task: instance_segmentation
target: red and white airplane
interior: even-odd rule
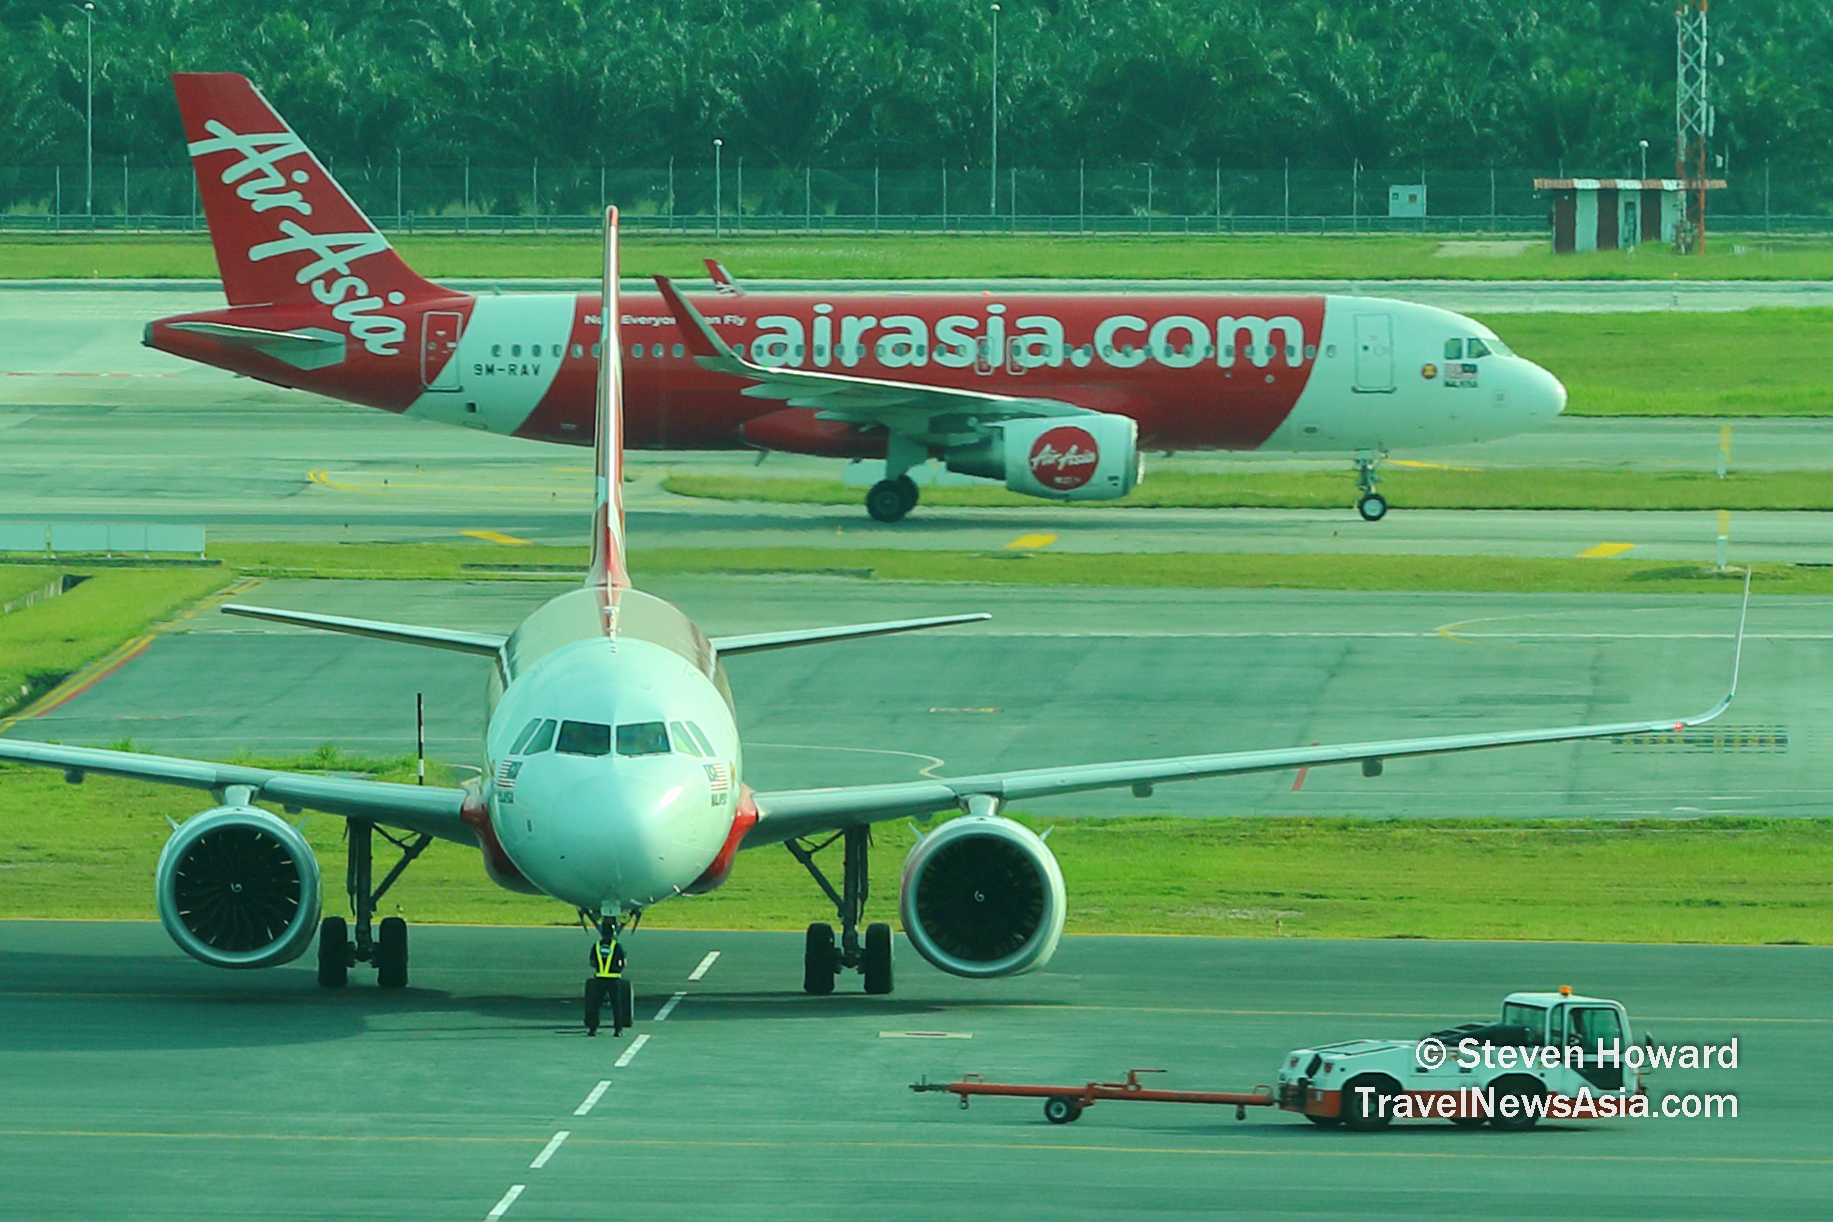
[[[884,478],[867,493],[867,510],[881,522],[901,519],[918,500],[908,470],[929,459],[1034,496],[1066,500],[1117,499],[1140,479],[1142,450],[1286,451],[1353,454],[1361,475],[1361,514],[1372,521],[1386,512],[1374,468],[1390,450],[1497,439],[1542,424],[1562,411],[1567,392],[1549,372],[1511,352],[1486,325],[1442,309],[1375,297],[1134,292],[743,292],[718,270],[700,309],[733,359],[708,359],[669,290],[625,293],[621,313],[629,404],[627,445],[644,450],[750,448],[884,461]],[[590,445],[601,297],[591,294],[473,295],[433,284],[412,271],[257,90],[237,74],[177,74],[174,85],[229,307],[159,320],[146,327],[147,345],[261,380],[428,419],[544,441]]]
[[[0,760],[61,768],[73,783],[92,772],[207,790],[216,805],[176,827],[156,866],[155,893],[163,924],[180,947],[206,964],[250,969],[291,962],[319,937],[318,982],[341,987],[356,962],[374,963],[383,988],[407,983],[407,927],[395,916],[371,930],[376,903],[398,874],[435,837],[477,847],[490,877],[507,888],[550,896],[574,908],[595,936],[594,959],[602,971],[586,984],[585,1021],[592,1031],[607,1000],[615,1027],[628,1026],[630,993],[617,940],[649,906],[716,888],[726,879],[739,849],[784,843],[835,903],[843,934],[820,922],[807,929],[803,988],[829,994],[841,969],[859,969],[869,994],[892,990],[892,934],[888,923],[859,928],[868,891],[869,827],[880,821],[961,813],[919,838],[902,869],[898,912],[911,945],[938,969],[968,978],[1010,975],[1047,964],[1065,927],[1065,880],[1044,839],[1000,812],[1005,804],[1109,788],[1130,788],[1142,798],[1161,782],[1356,762],[1372,777],[1388,759],[1673,730],[1716,718],[1732,695],[1698,717],[1099,763],[848,787],[755,794],[743,781],[743,752],[722,659],[747,653],[984,619],[977,614],[709,639],[678,608],[633,588],[625,569],[621,476],[623,330],[617,305],[616,212],[607,214],[604,295],[614,303],[595,334],[611,353],[598,381],[592,562],[584,585],[539,607],[507,637],[240,605],[223,609],[237,615],[478,655],[491,666],[482,776],[460,788],[424,787],[0,738]],[[350,822],[348,881],[355,924],[321,914],[321,868],[295,825],[255,803],[341,815]],[[377,830],[403,849],[403,861],[378,884],[373,880],[371,842]],[[835,841],[844,845],[840,888],[823,876],[813,855]]]

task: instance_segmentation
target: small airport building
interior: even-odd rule
[[[1685,181],[1673,179],[1538,178],[1533,181],[1536,191],[1550,194],[1554,252],[1563,253],[1631,248],[1644,242],[1671,243],[1686,214]],[[1708,180],[1707,189],[1723,189],[1725,180]]]

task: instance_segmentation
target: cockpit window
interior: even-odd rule
[[[533,755],[547,751],[553,744],[557,722],[553,719],[544,719],[525,745],[525,754]]]
[[[690,721],[686,723],[686,726],[707,757],[715,757],[717,754],[706,735],[697,724]]]
[[[675,744],[682,752],[690,755],[699,756],[703,754],[696,741],[682,722],[672,722],[669,727]]]
[[[1445,341],[1444,350],[1444,359],[1453,361],[1463,359],[1463,340],[1459,338],[1450,338]]]
[[[1491,350],[1482,339],[1473,337],[1468,340],[1468,354],[1472,359],[1492,354]]]
[[[541,719],[537,718],[530,721],[517,736],[508,752],[509,756],[522,753],[524,747],[541,724]]]
[[[671,749],[667,729],[664,723],[660,721],[619,725],[616,734],[618,755],[635,756],[669,753]]]
[[[568,720],[561,723],[556,748],[561,753],[589,756],[602,756],[610,753],[610,726],[599,723],[589,723]]]

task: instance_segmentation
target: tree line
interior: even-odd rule
[[[397,0],[96,0],[93,21],[95,153],[151,165],[181,162],[182,139],[168,78],[173,71],[238,71],[250,76],[317,150],[339,164],[601,164],[618,167],[711,162],[713,138],[757,167],[983,167],[989,158],[994,66],[991,3],[977,0]],[[997,65],[1001,164],[1048,167],[1140,165],[1477,167],[1498,164],[1606,175],[1638,172],[1639,141],[1647,139],[1649,172],[1672,173],[1675,52],[1672,0],[1001,0]],[[1833,23],[1824,0],[1732,0],[1712,9],[1717,138],[1741,168],[1833,163]],[[84,156],[87,16],[80,3],[0,0],[0,165],[70,165]]]

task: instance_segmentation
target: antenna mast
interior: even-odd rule
[[[1704,254],[1708,164],[1707,142],[1714,127],[1714,110],[1710,101],[1708,79],[1708,0],[1679,0],[1676,12],[1677,53],[1676,176],[1681,182],[1686,206],[1684,223],[1675,238],[1679,252]]]

